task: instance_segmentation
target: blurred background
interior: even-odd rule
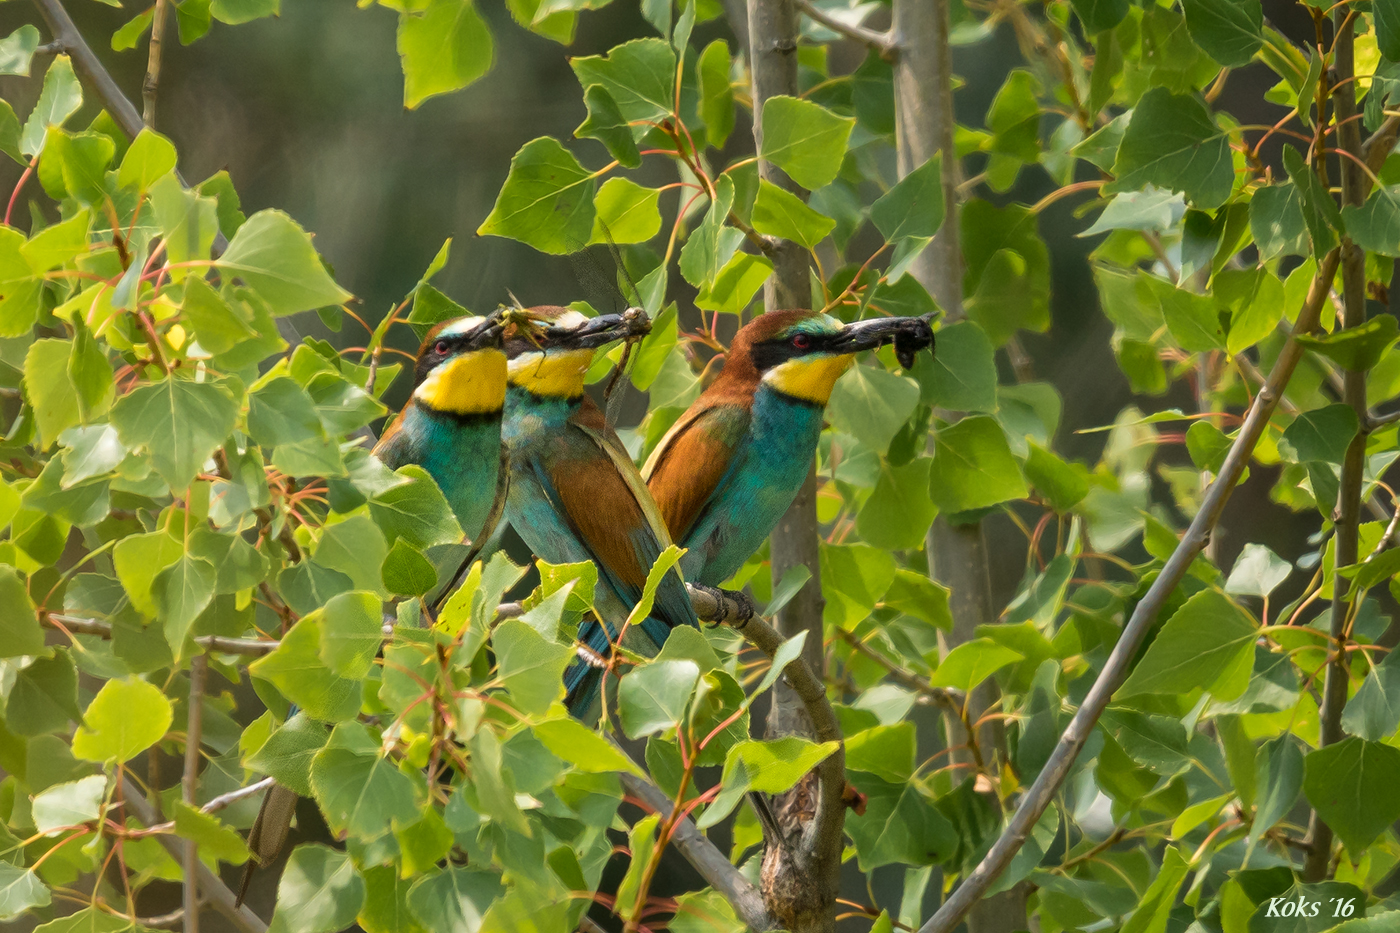
[[[491,72],[464,91],[430,99],[414,112],[405,110],[393,10],[335,0],[297,0],[285,4],[281,16],[232,27],[215,22],[210,34],[189,48],[179,46],[170,23],[157,112],[157,129],[176,141],[185,178],[193,183],[226,168],[248,214],[270,206],[285,210],[312,233],[340,283],[357,295],[357,312],[373,325],[412,288],[446,237],[453,237],[451,259],[434,284],[476,313],[516,297],[524,304],[621,303],[596,285],[613,276],[612,260],[603,249],[590,254],[592,280],[567,258],[544,256],[515,241],[475,236],[507,174],[511,156],[530,139],[549,134],[567,142],[587,114],[567,57],[600,54],[629,39],[655,34],[630,0],[581,14],[574,43],[567,48],[517,27],[500,0],[478,3],[496,41]],[[1053,323],[1047,334],[1021,334],[1035,377],[1055,384],[1065,402],[1056,449],[1093,464],[1106,436],[1074,432],[1108,423],[1133,398],[1108,346],[1112,327],[1101,314],[1086,258],[1098,240],[1075,237],[1091,221],[1079,216],[1085,196],[1061,199],[1041,214],[1040,231],[1052,253]],[[1304,539],[1317,517],[1291,514],[1267,501],[1274,471],[1256,469],[1256,478],[1236,492],[1216,540],[1218,561],[1227,569],[1246,540],[1231,534],[1231,515],[1251,515],[1252,538],[1291,560],[1310,548]],[[1013,33],[1003,25],[981,41],[955,49],[954,72],[966,83],[954,94],[959,123],[978,128],[1007,71],[1023,63]],[[118,82],[138,105],[147,47],[114,54],[107,43],[113,31],[147,6],[140,0],[119,8],[88,0],[68,0],[69,12]],[[1274,123],[1285,111],[1262,98],[1275,79],[1262,64],[1234,71],[1217,105],[1248,123]],[[996,605],[1010,600],[1024,571],[1024,539],[1005,518],[987,521]],[[1033,166],[1002,196],[978,187],[972,194],[997,202],[1033,203],[1056,187],[1047,174]],[[1312,24],[1301,5],[1265,0],[1266,17],[1296,41],[1311,38]],[[296,326],[341,347],[362,345],[366,334],[348,317],[340,333],[329,332],[314,315],[301,315]],[[23,118],[38,95],[38,78],[2,77],[0,93]],[[660,895],[700,886],[699,879],[672,853],[656,886]],[[25,3],[0,3],[0,36],[30,21],[49,39],[35,8]],[[271,916],[280,866],[262,872],[248,899],[260,916]],[[291,843],[328,835],[314,804],[303,800]],[[1190,386],[1178,381],[1165,397],[1134,400],[1145,411],[1193,405]],[[902,874],[877,870],[874,892],[880,902],[898,904]],[[682,327],[699,322],[679,277],[673,276],[671,297],[680,301]],[[696,27],[695,45],[733,35],[723,18]],[[607,161],[601,145],[587,140],[569,145],[588,167]],[[833,73],[854,70],[865,54],[852,46],[832,58]],[[728,156],[752,151],[750,128],[740,124],[731,137]],[[12,190],[21,168],[0,159],[0,190]],[[170,885],[170,903],[142,903],[142,912],[155,914],[178,906],[178,891]],[[385,399],[394,408],[405,400],[410,386],[404,375]],[[99,109],[91,96],[71,125],[85,125]],[[1177,446],[1161,451],[1167,462],[1190,463]],[[226,929],[220,916],[205,913],[207,931]],[[878,9],[868,24],[883,29],[889,14]],[[628,407],[633,424],[645,408],[640,397]],[[963,166],[966,177],[981,171],[979,155]],[[846,895],[867,902],[871,895],[857,884]],[[412,353],[407,329],[400,329],[397,346]],[[37,56],[32,73],[41,75],[49,57]],[[624,869],[620,857],[611,868],[614,885]],[[932,903],[940,886],[936,873],[927,895]],[[865,930],[869,920],[853,920],[848,929]],[[1263,154],[1277,165],[1278,149]],[[27,194],[45,200],[32,183]]]

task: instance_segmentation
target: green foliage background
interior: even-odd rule
[[[394,354],[432,321],[492,305],[492,257],[532,257],[511,288],[547,290],[535,273],[611,233],[656,325],[630,374],[648,404],[627,438],[641,459],[691,400],[768,273],[760,239],[786,237],[813,250],[813,302],[844,318],[937,310],[907,269],[942,225],[942,176],[961,160],[965,319],[943,321],[936,357],[903,374],[886,350],[842,378],[818,460],[829,694],[843,727],[848,778],[868,799],[845,820],[851,875],[898,875],[899,885],[851,889],[877,928],[921,925],[944,890],[978,863],[1105,661],[1121,626],[1176,546],[1328,253],[1345,242],[1364,250],[1362,320],[1346,320],[1333,301],[1259,447],[1224,541],[1194,562],[1064,786],[996,889],[1025,891],[1041,930],[1272,930],[1259,905],[1285,894],[1329,903],[1308,930],[1393,921],[1400,769],[1395,663],[1389,660],[1397,426],[1382,413],[1400,392],[1399,329],[1383,305],[1400,245],[1400,166],[1378,161],[1362,204],[1333,200],[1343,156],[1308,158],[1333,119],[1329,23],[1290,6],[1288,39],[1254,2],[973,4],[955,10],[953,40],[969,50],[956,147],[896,182],[890,66],[810,24],[799,57],[803,97],[768,101],[762,155],[814,193],[808,204],[758,180],[748,131],[748,85],[718,4],[642,4],[642,38],[590,45],[588,3],[508,8],[534,35],[459,0],[356,11],[379,56],[341,81],[381,96],[400,66],[407,114],[373,137],[390,153],[413,152],[414,133],[441,132],[428,116],[482,98],[521,72],[512,48],[546,49],[571,117],[537,138],[461,131],[461,160],[510,168],[467,223],[448,224],[475,268],[446,265],[455,250],[365,226],[352,197],[316,211],[324,230],[313,243],[296,204],[335,196],[338,164],[294,167],[255,205],[238,170],[182,186],[175,144],[149,131],[129,140],[84,98],[66,58],[43,55],[0,107],[0,151],[33,170],[0,237],[0,384],[6,388],[0,556],[0,817],[0,918],[45,921],[45,930],[138,928],[136,898],[181,874],[153,836],[108,815],[135,778],[209,864],[242,864],[252,803],[200,807],[265,775],[313,800],[339,845],[301,844],[282,871],[273,926],[315,931],[574,929],[623,837],[634,856],[604,890],[627,923],[658,907],[676,930],[741,927],[713,889],[649,901],[661,840],[656,817],[623,820],[618,774],[641,769],[562,712],[560,675],[591,592],[592,568],[539,566],[537,580],[503,554],[476,569],[433,629],[421,628],[417,601],[461,553],[461,531],[426,473],[385,470],[352,438],[406,391]],[[723,630],[675,633],[662,655],[623,676],[616,700],[626,738],[645,741],[645,772],[707,828],[728,820],[733,860],[755,875],[760,837],[743,791],[784,792],[835,746],[748,738],[749,710],[798,643],[768,664]],[[948,652],[949,592],[930,578],[923,537],[936,516],[985,522],[1015,566],[1000,617]],[[1382,131],[1400,75],[1400,8],[1378,0],[1352,20],[1363,132]],[[232,25],[296,53],[317,21],[265,22],[275,3],[186,0],[178,20],[187,68]],[[994,678],[1005,743],[950,755],[932,707]],[[194,806],[149,763],[185,752],[192,661],[209,662]],[[306,132],[335,132],[355,100],[261,76],[249,85],[307,108]],[[1348,678],[1334,742],[1320,716],[1331,601],[1340,605]],[[1118,362],[1082,400],[1028,374],[1104,358],[1105,343]],[[772,584],[763,551],[734,579],[771,612],[805,582],[800,574]],[[1319,878],[1297,856],[1312,810],[1339,842]],[[1091,253],[1077,265],[1042,220],[1073,207]],[[19,29],[0,45],[10,72],[26,72],[38,36]],[[1335,507],[1356,492],[1375,508],[1356,532],[1334,531]],[[1025,59],[988,84],[989,51],[1010,36]],[[140,42],[141,16],[106,26],[114,49]],[[526,614],[491,627],[499,602],[517,587]],[[1337,568],[1336,538],[1356,533],[1358,560]],[[1366,374],[1361,410],[1342,396],[1348,373]],[[441,222],[441,188],[407,194]],[[184,133],[216,152],[219,129],[182,123]],[[1281,518],[1315,533],[1304,542],[1277,534]],[[317,252],[325,236],[343,245],[332,270]],[[1088,269],[1103,318],[1084,315]],[[277,324],[293,317],[308,339],[289,342]],[[1140,396],[1120,411],[1106,383]],[[366,157],[352,138],[337,158]]]

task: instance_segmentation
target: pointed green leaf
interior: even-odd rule
[[[209,457],[233,430],[239,406],[224,383],[196,382],[171,375],[156,383],[142,385],[120,398],[112,408],[111,419],[122,441],[131,450],[149,450],[153,466],[173,489],[185,490]]]
[[[797,184],[809,190],[820,189],[834,180],[844,158],[855,119],[842,117],[809,100],[785,96],[774,96],[763,102],[760,157],[772,162],[784,171]]]
[[[270,933],[334,933],[351,925],[364,902],[365,884],[348,853],[317,844],[302,844],[292,851],[279,883],[276,909],[269,929]]]
[[[253,214],[238,230],[217,264],[224,274],[241,279],[267,303],[275,315],[285,315],[342,303],[353,297],[334,282],[312,245],[310,236],[291,218],[283,212],[269,209]]]
[[[72,746],[74,756],[82,760],[101,762],[125,762],[159,741],[173,722],[173,709],[170,702],[156,686],[139,680],[108,680],[89,705],[83,716],[83,722],[74,735]]]
[[[558,255],[576,251],[590,238],[595,218],[592,175],[553,138],[543,137],[527,143],[512,159],[510,171],[491,213],[477,230],[478,235],[493,235],[519,240],[543,252]]]

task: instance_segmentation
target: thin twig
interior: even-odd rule
[[[1365,480],[1367,424],[1366,371],[1348,369],[1343,374],[1343,401],[1355,412],[1359,424],[1344,454],[1336,506],[1332,516],[1334,528],[1335,566],[1344,567],[1358,562],[1361,501]],[[1333,67],[1339,80],[1332,97],[1340,151],[1347,152],[1353,160],[1340,162],[1343,204],[1359,207],[1365,202],[1367,179],[1359,170],[1361,144],[1358,124],[1350,119],[1356,113],[1355,86],[1349,80],[1354,74],[1353,20],[1348,17],[1338,26]],[[1320,710],[1319,748],[1335,744],[1344,738],[1340,719],[1346,704],[1351,662],[1343,649],[1349,628],[1351,580],[1337,574],[1330,610],[1330,651],[1336,652],[1326,665]],[[1342,330],[1356,329],[1365,322],[1365,251],[1346,236],[1341,243]],[[1314,809],[1311,814],[1308,840],[1312,847],[1305,858],[1303,876],[1309,882],[1320,882],[1327,877],[1333,842],[1333,831]],[[1338,9],[1338,18],[1346,15]]]
[[[677,821],[671,837],[673,845],[701,876],[732,905],[742,921],[754,930],[767,930],[774,924],[760,892],[687,817]],[[639,799],[650,809],[661,815],[663,819],[671,813],[673,803],[666,794],[646,779],[625,772],[620,776],[628,794]]]
[[[268,926],[247,906],[235,907],[235,896],[216,874],[201,862],[197,860],[194,867],[200,888],[206,896],[206,902],[224,914],[241,933],[268,933]],[[139,787],[128,777],[123,780],[122,788],[125,808],[140,822],[148,827],[155,827],[163,823],[159,810],[144,798]],[[158,834],[153,837],[178,861],[183,855],[183,840],[164,834]]]
[[[833,17],[818,8],[808,0],[796,0],[797,7],[809,18],[828,29],[865,46],[877,52],[884,61],[893,62],[898,54],[898,47],[891,32],[879,32],[858,24],[847,23]]]
[[[85,83],[96,91],[108,113],[127,136],[133,140],[144,126],[141,116],[87,44],[59,0],[34,0],[53,37],[52,44],[70,56],[75,70]]]
[[[206,813],[213,813],[241,800],[255,795],[270,787],[275,782],[273,778],[269,777],[252,784],[213,798],[200,809]]]
[[[1075,866],[1094,859],[1100,854],[1118,843],[1124,838],[1126,831],[1124,827],[1118,825],[1108,837],[1085,852],[1067,860],[1057,867],[1055,871],[1064,872]]]
[[[207,655],[201,652],[191,660],[190,672],[184,770],[182,780],[182,797],[185,804],[193,808],[196,803],[199,775],[203,699],[207,677]],[[183,909],[185,913],[183,927],[185,933],[199,933],[199,888],[196,867],[199,863],[197,842],[187,839],[184,844],[183,868],[184,872]]]
[[[841,629],[837,633],[852,649],[883,667],[900,684],[930,699],[935,703],[955,712],[959,712],[967,699],[959,690],[933,687],[926,679],[918,676],[896,664],[866,644],[852,632]]]
[[[145,126],[140,114],[93,52],[59,0],[34,0],[54,39],[49,45],[69,55],[75,70],[81,80],[96,92],[106,110],[124,134],[133,140]],[[291,343],[298,342],[300,338],[288,318],[278,318],[278,332]],[[221,229],[216,228],[213,247],[216,256],[228,247],[228,241]],[[189,187],[178,168],[175,173],[182,186]]]
[[[1293,335],[1280,352],[1267,385],[1257,393],[1246,418],[1196,516],[1144,597],[1137,605],[1109,657],[1037,778],[1025,793],[1008,824],[984,858],[921,928],[918,933],[952,933],[1012,860],[1063,783],[1104,709],[1127,674],[1131,661],[1169,598],[1209,539],[1304,351]],[[1341,251],[1335,248],[1323,258],[1297,321],[1295,335],[1313,332],[1339,264]]]
[[[162,62],[162,52],[167,6],[167,0],[155,0],[149,43],[147,69],[142,88],[144,105],[143,120],[144,126],[154,130],[156,105]]]

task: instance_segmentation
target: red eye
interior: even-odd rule
[[[434,351],[437,355],[444,356],[448,354],[448,344],[444,341],[439,341],[435,344]]]
[[[797,334],[792,339],[792,345],[798,349],[806,349],[809,345],[810,342],[808,336],[804,334]]]

